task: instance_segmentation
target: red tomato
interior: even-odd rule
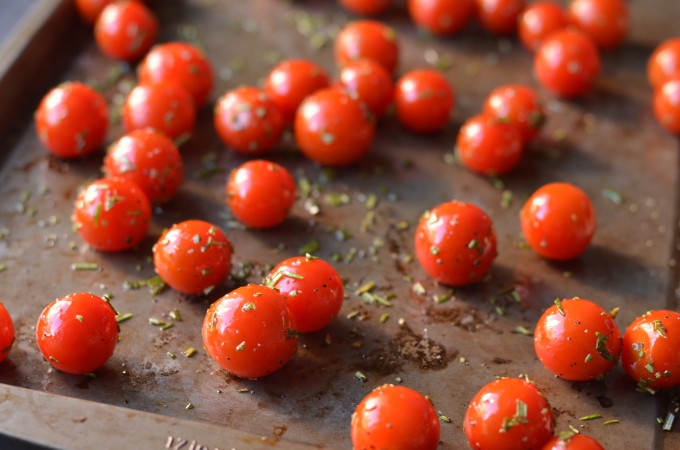
[[[293,331],[293,322],[284,297],[272,288],[251,284],[232,291],[211,305],[206,314],[202,329],[203,343],[208,353],[217,364],[233,375],[245,378],[259,378],[270,374],[284,366],[297,350],[297,339]]]
[[[53,301],[41,313],[36,326],[36,341],[43,356],[52,366],[64,372],[74,374],[85,374],[93,371],[104,365],[113,353],[118,339],[119,330],[114,309],[108,302],[93,294],[80,292],[67,295]]]
[[[79,235],[90,246],[100,251],[115,252],[132,248],[140,242],[146,235],[150,225],[151,217],[151,209],[149,201],[144,193],[136,184],[121,178],[105,178],[93,181],[80,192],[76,201],[72,219]]]
[[[447,125],[455,103],[454,93],[447,79],[438,71],[431,69],[409,71],[398,80],[395,91],[395,101],[397,117],[401,124],[410,130],[419,133],[431,133],[442,129]]]
[[[159,276],[170,286],[177,291],[188,294],[207,294],[218,285],[226,280],[231,270],[232,245],[220,229],[210,223],[198,220],[188,220],[174,225],[164,232],[153,247],[154,267]]]
[[[482,114],[468,119],[460,129],[457,140],[456,151],[461,163],[471,170],[489,176],[501,175],[510,171],[519,163],[523,153],[523,140],[519,126],[494,117]]]
[[[561,434],[550,439],[542,448],[542,450],[605,450],[601,444],[593,438],[580,433],[568,432],[570,433]]]
[[[538,321],[534,336],[534,345],[537,356],[546,368],[561,378],[572,381],[587,381],[602,378],[617,363],[621,350],[621,339],[619,330],[612,316],[597,304],[585,299],[574,298],[562,300],[556,300],[554,305],[547,309]]]
[[[349,63],[341,70],[340,77],[340,84],[346,91],[357,98],[367,106],[376,117],[381,117],[389,106],[392,101],[394,90],[394,86],[390,75],[385,68],[373,60],[365,59],[360,59]]]
[[[104,171],[108,177],[120,177],[135,183],[147,196],[152,203],[158,204],[165,203],[173,197],[181,185],[183,178],[183,165],[181,156],[175,145],[165,136],[151,129],[136,130],[124,136],[110,146],[104,161]]]
[[[457,286],[467,285],[481,280],[488,271],[497,255],[495,234],[491,220],[482,210],[473,204],[454,200],[440,205],[424,214],[419,223],[415,236],[415,244],[416,256],[427,273],[436,280],[442,283]]]
[[[213,85],[213,69],[211,63],[202,51],[189,43],[181,42],[171,42],[155,46],[140,63],[138,67],[139,84],[153,84],[166,81],[173,81],[185,88],[192,97],[196,108],[200,108],[209,98]]]
[[[551,1],[539,1],[526,7],[518,19],[518,32],[521,41],[526,48],[531,51],[536,51],[547,37],[554,32],[566,28],[569,23],[566,12],[560,5]]]
[[[139,129],[151,128],[166,135],[171,139],[176,140],[190,135],[194,127],[196,119],[196,111],[191,97],[187,91],[175,82],[160,82],[160,83],[136,86],[129,94],[123,107],[123,121],[125,129],[128,132]]]
[[[392,5],[392,0],[340,0],[340,2],[344,8],[353,13],[370,16],[382,14],[388,10]]]
[[[419,392],[404,386],[386,384],[377,388],[363,398],[356,408],[351,420],[351,439],[355,449],[428,450],[433,450],[438,447],[440,432],[439,418],[431,402]]]
[[[265,83],[265,90],[267,95],[279,108],[287,122],[293,122],[297,109],[305,98],[313,93],[330,86],[330,80],[326,72],[318,65],[309,61],[300,59],[285,60],[271,71]]]
[[[535,74],[542,85],[559,96],[566,97],[577,97],[586,94],[593,86],[600,72],[601,65],[600,58],[597,48],[591,39],[581,32],[574,29],[564,29],[551,34],[542,44],[535,55],[534,64]]]
[[[420,27],[425,29],[434,35],[443,36],[456,34],[462,31],[468,24],[475,14],[475,0],[408,0],[409,13],[413,21]]]
[[[267,96],[263,90],[252,87],[241,87],[227,92],[217,102],[214,112],[214,124],[219,136],[230,148],[239,153],[254,155],[266,152],[277,146],[285,126],[284,116],[278,106],[271,100]]]
[[[75,5],[81,17],[86,23],[90,24],[94,24],[102,11],[106,6],[116,1],[117,0],[75,0]]]
[[[623,0],[573,0],[569,5],[568,15],[571,23],[575,25],[585,33],[590,36],[598,47],[604,49],[612,49],[621,45],[625,39],[629,28],[629,13],[627,3]]]
[[[507,35],[515,33],[517,26],[518,18],[525,6],[525,0],[476,0],[478,15],[480,21],[483,27],[488,31],[494,34],[501,35]]]
[[[361,20],[347,24],[338,35],[335,42],[335,58],[338,66],[343,67],[351,61],[364,58],[373,60],[382,65],[389,73],[393,73],[397,66],[399,58],[399,47],[396,33],[393,29],[384,23],[370,20]]]
[[[375,125],[373,116],[363,104],[346,93],[337,89],[329,88],[317,92],[309,96],[302,104],[297,112],[294,129],[296,139],[301,151],[307,158],[325,165],[336,166],[349,165],[359,160],[370,150],[375,134]]]
[[[271,271],[267,278],[267,285],[277,290],[285,297],[292,316],[296,331],[303,332],[310,332],[320,330],[333,321],[338,314],[343,302],[344,290],[343,283],[338,273],[332,265],[320,259],[308,256],[306,257],[292,257],[281,262]]]
[[[579,188],[568,183],[550,183],[537,190],[525,204],[521,212],[521,226],[527,242],[537,253],[546,258],[556,260],[566,260],[575,258],[585,252],[595,232],[596,226],[596,213],[588,196]]]
[[[0,301],[0,362],[4,361],[9,354],[15,340],[15,331],[12,319],[4,304]]]
[[[680,77],[680,37],[676,37],[665,41],[658,46],[648,60],[647,71],[648,80],[652,88],[656,90],[671,79]]]
[[[252,228],[269,228],[279,225],[287,218],[295,200],[295,181],[289,172],[283,167],[273,162],[262,160],[253,160],[243,164],[231,172],[226,187],[226,202],[237,219]]]
[[[680,385],[680,313],[669,310],[658,310],[648,312],[633,321],[624,334],[621,358],[623,367],[629,376],[638,383],[639,387],[646,390],[669,389]]]
[[[545,121],[545,114],[543,108],[538,99],[536,92],[531,88],[526,86],[515,84],[509,84],[496,88],[488,97],[484,106],[484,113],[492,117],[494,117],[504,122],[508,122],[517,126],[521,133],[524,143],[528,143],[536,137]]]
[[[658,122],[669,131],[673,133],[680,134],[680,72],[677,78],[669,80],[656,90],[653,101],[654,114]]]
[[[554,419],[552,410],[547,400],[533,383],[521,379],[511,378],[501,378],[484,386],[474,397],[470,403],[464,419],[464,426],[469,445],[474,449],[539,449],[553,436]]]
[[[108,130],[108,112],[106,102],[103,96],[87,85],[77,82],[65,82],[54,88],[45,95],[35,113],[35,124],[38,136],[43,145],[52,153],[60,157],[67,158],[81,157],[92,153],[102,146]]]
[[[112,58],[131,62],[139,59],[144,56],[156,39],[159,27],[155,15],[143,4],[137,1],[118,1],[105,7],[96,21],[94,32],[96,42],[102,52]]]

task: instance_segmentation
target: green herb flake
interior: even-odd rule
[[[426,290],[424,286],[419,282],[417,282],[412,285],[412,291],[418,295],[424,295],[426,294]]]
[[[130,313],[122,313],[124,314],[120,314],[116,315],[115,319],[117,323],[121,323],[126,321],[132,318],[134,314]]]
[[[74,271],[97,271],[101,269],[97,263],[85,262],[76,262],[71,264],[70,269]]]
[[[577,434],[579,434],[573,431],[569,430],[570,431],[564,431],[559,433],[558,436],[558,440],[561,441],[565,441],[570,439],[576,435]]]
[[[602,418],[602,415],[600,414],[594,413],[596,414],[592,414],[580,417],[579,420],[582,421],[588,421],[596,419]]]
[[[245,350],[246,342],[247,341],[242,341],[242,342],[238,344],[235,348],[235,350],[240,352]]]
[[[310,241],[305,244],[299,249],[299,253],[304,254],[312,254],[320,250],[320,245],[318,241],[314,238],[313,237]]]
[[[654,368],[653,363],[649,362],[643,367],[649,372],[652,373],[654,373]]]
[[[434,256],[438,256],[440,253],[440,249],[438,246],[432,245],[430,248],[430,253]]]
[[[177,309],[173,309],[169,314],[169,315],[173,320],[178,321],[182,321],[181,315],[179,310]]]
[[[375,194],[372,194],[368,195],[365,201],[365,207],[370,210],[374,209],[377,207],[378,203],[378,196]]]
[[[362,372],[360,371],[356,371],[353,377],[362,382],[367,382],[368,380],[367,376]]]
[[[304,276],[298,274],[293,272],[287,271],[281,271],[282,275],[286,277],[299,280],[303,280],[304,278]]]
[[[604,188],[602,191],[602,196],[613,203],[618,206],[622,204],[623,203],[623,199],[622,195],[618,192],[612,189],[608,188]]]
[[[48,358],[49,360],[53,362],[57,363],[61,362],[59,360],[50,355]]]
[[[153,326],[161,326],[165,324],[165,322],[159,319],[151,317],[151,318],[148,319],[148,323]]]
[[[238,391],[236,392],[241,393],[248,393],[251,391],[247,388],[240,388],[236,390]]]
[[[244,304],[241,309],[244,312],[248,312],[252,311],[257,310],[257,307],[255,303],[252,302],[248,302]]]
[[[355,291],[355,295],[361,295],[369,292],[374,289],[376,285],[375,281],[368,281],[362,285]]]
[[[616,419],[611,419],[606,421],[605,422],[604,420],[603,425],[609,425],[616,424],[620,423],[620,421]]]
[[[323,196],[324,201],[328,206],[335,207],[346,205],[350,203],[350,198],[348,194],[344,193],[328,193]]]
[[[663,323],[659,320],[655,320],[653,321],[654,329],[660,336],[661,336],[665,338],[667,337],[667,330]]]
[[[515,426],[528,423],[528,408],[527,404],[517,398],[516,403],[516,411],[514,416],[509,418],[505,417],[503,420],[501,431],[506,432]]]
[[[196,348],[195,348],[191,346],[187,347],[181,352],[185,357],[189,358],[195,355],[197,352]]]
[[[0,264],[0,273],[5,271],[9,268],[8,267],[6,264]]]
[[[596,349],[601,356],[606,359],[610,362],[614,363],[615,361],[613,357],[606,347],[607,343],[607,337],[603,334],[599,332],[596,332],[597,341],[596,342]]]
[[[168,323],[164,323],[158,328],[162,331],[164,331],[168,329],[173,327],[174,325],[174,323],[172,322],[166,322]]]
[[[172,352],[168,351],[167,353],[166,351],[167,356],[171,358],[171,359],[175,359],[176,358],[176,354]]]
[[[513,199],[513,195],[512,191],[506,189],[502,191],[501,200],[501,207],[504,209],[509,209],[512,204]]]
[[[592,354],[588,353],[584,359],[584,363],[587,363],[591,361],[593,357]]]
[[[386,323],[390,316],[388,315],[390,314],[385,313],[384,313],[380,316],[379,321],[381,323]]]
[[[556,299],[555,299],[554,303],[558,311],[561,316],[565,317],[565,313],[560,299],[558,298]]]
[[[79,322],[83,323],[83,316],[78,314],[78,315],[75,316],[75,317]]]
[[[533,334],[530,330],[523,326],[518,326],[514,329],[517,334],[521,334],[525,336],[533,336]]]
[[[439,416],[439,420],[442,422],[449,424],[453,422],[449,417],[445,415],[440,412]]]
[[[193,403],[188,403],[185,407],[186,410],[190,410],[195,408],[194,407]]]

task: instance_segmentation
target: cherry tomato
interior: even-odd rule
[[[75,5],[81,17],[86,23],[90,24],[94,24],[102,11],[106,6],[118,0],[75,0]]]
[[[542,448],[542,450],[605,450],[601,444],[593,438],[580,433],[569,432],[564,435],[556,436],[549,440]]]
[[[202,51],[189,43],[181,42],[171,42],[155,46],[140,63],[138,67],[139,84],[153,84],[166,81],[173,81],[184,87],[192,97],[196,108],[200,108],[209,98],[213,85],[213,69],[211,63]]]
[[[535,55],[534,64],[535,74],[542,85],[559,96],[566,97],[577,97],[586,94],[593,86],[600,72],[601,65],[600,58],[597,48],[591,39],[581,32],[574,29],[564,29],[551,34],[542,44]]]
[[[123,178],[135,183],[147,196],[150,201],[155,204],[165,203],[173,197],[181,185],[183,178],[183,165],[181,156],[175,145],[166,136],[150,129],[136,130],[124,136],[110,146],[104,161],[104,170],[107,176]]]
[[[554,32],[567,27],[569,23],[566,12],[560,5],[551,1],[539,1],[526,7],[518,19],[518,32],[521,41],[526,48],[531,51],[536,51],[547,37]]]
[[[665,41],[656,48],[648,60],[647,71],[648,80],[652,88],[656,90],[671,79],[680,77],[680,37],[676,37]]]
[[[518,18],[525,6],[525,0],[476,0],[478,16],[483,28],[494,34],[501,35],[507,35],[515,33],[517,26]]]
[[[253,160],[243,164],[231,172],[226,187],[226,202],[238,220],[252,228],[269,228],[279,225],[287,218],[295,200],[295,181],[287,169],[273,162],[262,160]]]
[[[285,297],[292,316],[296,331],[305,333],[320,330],[333,321],[338,314],[343,302],[344,290],[343,283],[338,273],[332,265],[318,258],[306,256],[308,257],[292,257],[281,262],[271,271],[267,278],[267,285],[277,290]]]
[[[621,45],[625,39],[629,28],[629,13],[627,3],[623,0],[573,0],[569,5],[568,15],[570,22],[576,26],[592,38],[596,45],[600,48],[608,50],[615,48]]]
[[[92,182],[80,192],[76,201],[72,219],[79,235],[90,246],[100,251],[115,252],[132,248],[140,242],[146,235],[150,225],[151,217],[151,209],[149,201],[143,191],[135,184],[125,179],[119,178],[103,178]]]
[[[653,102],[654,113],[657,120],[660,124],[672,133],[680,134],[680,72],[677,78],[670,80],[665,83],[655,92]]]
[[[547,400],[533,383],[518,378],[501,378],[484,386],[474,397],[468,407],[464,421],[464,426],[469,445],[474,449],[540,449],[553,436],[554,419],[552,410]]]
[[[343,67],[353,60],[366,58],[374,60],[385,68],[389,73],[393,73],[397,66],[399,58],[399,44],[394,29],[383,23],[370,20],[362,20],[348,23],[338,35],[335,42],[335,58],[338,66]]]
[[[159,28],[158,22],[154,14],[144,4],[137,1],[118,1],[105,7],[96,21],[94,32],[96,42],[102,52],[112,58],[131,62],[139,59],[145,55],[156,39]]]
[[[408,5],[410,17],[417,25],[435,35],[442,36],[454,35],[462,31],[468,24],[475,14],[475,0],[409,0]]]
[[[357,98],[366,105],[373,114],[378,118],[382,116],[392,101],[394,90],[394,86],[390,74],[379,64],[373,60],[365,59],[360,59],[349,63],[341,70],[340,77],[340,84],[346,91]]]
[[[216,363],[231,374],[245,378],[258,378],[271,374],[284,366],[297,350],[297,338],[293,331],[293,322],[285,298],[275,290],[264,286],[250,284],[232,291],[211,305],[206,314],[202,329],[203,342],[208,353]]]
[[[415,236],[415,244],[416,256],[427,273],[436,280],[442,283],[457,286],[467,285],[481,280],[488,271],[497,255],[495,234],[491,220],[482,210],[473,204],[454,200],[440,205],[424,214],[419,223]]]
[[[497,88],[491,92],[484,105],[484,113],[488,115],[517,126],[521,133],[524,143],[527,143],[534,139],[539,132],[545,121],[545,114],[542,106],[538,99],[536,92],[531,88],[523,85],[513,84],[509,84]]]
[[[67,295],[53,301],[41,313],[36,326],[36,341],[43,356],[53,367],[70,374],[85,374],[93,371],[104,365],[113,353],[118,339],[119,330],[115,310],[107,301],[93,294],[80,292]]]
[[[38,136],[43,145],[52,153],[60,157],[67,158],[81,157],[92,153],[102,146],[107,133],[109,118],[105,99],[98,92],[86,85],[78,82],[65,82],[54,88],[45,95],[35,113],[35,124]]]
[[[621,339],[619,330],[612,316],[597,304],[585,299],[574,298],[562,300],[556,300],[554,305],[547,309],[538,321],[534,336],[534,345],[537,356],[546,368],[561,378],[572,381],[587,381],[602,378],[617,363],[621,350]]]
[[[629,326],[624,334],[621,358],[623,367],[629,376],[638,383],[639,387],[648,390],[669,389],[680,385],[680,313],[669,310],[658,310],[648,312],[640,317],[636,318]]]
[[[370,150],[375,134],[375,127],[374,118],[366,106],[346,93],[337,89],[329,88],[317,92],[309,96],[302,104],[297,112],[294,129],[296,139],[301,151],[307,158],[325,165],[336,166],[349,165],[359,160]]]
[[[15,331],[12,319],[4,304],[0,301],[0,362],[4,361],[8,356],[15,340]]]
[[[494,176],[501,175],[510,171],[517,165],[523,154],[523,141],[519,126],[506,122],[495,117],[482,114],[468,119],[460,129],[457,140],[456,151],[461,163],[471,170],[485,175]]]
[[[410,130],[419,133],[430,133],[440,130],[446,126],[454,107],[455,100],[453,91],[448,81],[440,72],[430,69],[409,71],[398,80],[395,91],[395,101],[397,117],[400,123]]]
[[[537,253],[546,258],[556,260],[567,260],[575,258],[585,252],[595,232],[596,226],[596,213],[588,196],[579,188],[568,183],[550,183],[538,189],[525,204],[521,212],[521,226],[527,242]]]
[[[219,136],[230,148],[239,153],[254,155],[266,152],[277,145],[283,132],[285,125],[284,117],[278,106],[268,98],[264,91],[253,87],[241,87],[227,92],[217,102],[214,112],[214,124]]]
[[[207,294],[218,285],[226,280],[230,273],[231,269],[232,246],[230,242],[221,230],[213,224],[198,220],[188,220],[174,225],[164,232],[153,247],[154,266],[157,274],[173,289],[186,294]]]
[[[301,59],[292,59],[283,61],[271,71],[265,83],[265,92],[272,102],[277,105],[284,116],[287,122],[292,122],[299,106],[306,97],[317,91],[330,86],[330,79],[324,69],[312,62]]]
[[[190,135],[194,127],[196,119],[196,113],[193,101],[188,92],[177,83],[168,81],[154,84],[136,86],[129,94],[123,107],[123,124],[127,132],[139,129],[151,128],[166,135],[174,141]]]
[[[392,5],[393,0],[340,0],[341,5],[350,12],[361,15],[372,16],[381,14],[387,11]]]

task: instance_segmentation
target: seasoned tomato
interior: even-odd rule
[[[281,262],[271,271],[266,280],[266,285],[279,291],[287,300],[287,304],[291,312],[296,331],[303,332],[310,332],[320,330],[333,321],[338,314],[343,302],[344,290],[343,283],[338,273],[333,266],[323,260],[309,256],[292,257]]]
[[[214,124],[219,136],[230,148],[239,153],[254,155],[269,151],[277,145],[283,132],[285,125],[284,116],[280,109],[261,89],[245,86],[226,92],[217,102],[214,112]]]
[[[621,358],[623,367],[629,376],[638,383],[639,387],[644,390],[669,389],[680,385],[680,313],[669,310],[650,311],[634,320],[629,326],[624,334]]]
[[[543,108],[537,97],[536,91],[527,86],[515,84],[510,84],[496,88],[488,97],[484,106],[484,113],[500,120],[517,126],[521,133],[524,143],[528,143],[536,137],[545,122],[545,116]]]
[[[151,218],[151,207],[145,193],[135,184],[125,179],[119,178],[103,178],[92,182],[80,192],[77,198],[72,218],[76,229],[81,238],[90,246],[100,251],[115,252],[132,248],[136,245],[145,237],[150,226]]]
[[[246,225],[253,228],[269,228],[279,225],[287,218],[295,200],[295,181],[290,173],[284,167],[272,162],[263,160],[253,160],[243,164],[231,172],[226,187],[226,201],[235,217]]]
[[[250,284],[232,291],[211,305],[205,316],[202,329],[203,343],[208,353],[217,364],[233,375],[245,378],[258,378],[271,374],[284,366],[297,350],[297,338],[293,330],[294,325],[284,297],[275,290],[264,286]]]
[[[293,122],[297,109],[305,98],[317,91],[326,88],[330,85],[330,79],[325,71],[315,63],[301,59],[284,60],[270,72],[265,83],[265,91],[267,95],[279,108],[287,122]]]
[[[410,130],[419,133],[430,133],[440,130],[446,126],[454,108],[455,100],[453,91],[447,79],[438,71],[431,69],[409,71],[398,80],[395,91],[395,101],[397,117],[401,124]]]
[[[347,24],[338,35],[335,42],[335,58],[338,66],[343,67],[350,62],[359,59],[371,59],[382,65],[389,73],[393,73],[397,66],[399,59],[399,46],[396,33],[392,28],[381,22],[369,20],[361,20]]]
[[[523,138],[519,126],[491,116],[482,114],[468,119],[461,128],[458,135],[456,147],[456,153],[462,163],[471,170],[485,175],[494,176],[501,175],[510,171],[519,163],[523,153]]]
[[[435,35],[442,36],[446,36],[456,34],[463,31],[475,14],[475,0],[409,0],[408,5],[409,13],[413,21],[420,27]]]
[[[554,32],[567,27],[569,23],[566,12],[562,6],[552,1],[540,1],[530,5],[521,13],[518,23],[518,34],[523,45],[530,51],[536,51],[547,37]]]
[[[154,46],[138,66],[139,84],[153,84],[166,81],[172,81],[182,86],[192,96],[196,109],[200,108],[208,99],[212,90],[214,77],[212,65],[205,54],[198,48],[188,43],[182,42],[171,42]]]
[[[596,213],[588,196],[580,188],[568,183],[550,183],[537,190],[526,202],[521,212],[521,226],[527,242],[535,251],[545,258],[557,260],[566,260],[575,258],[582,254],[588,247],[596,230]]]
[[[662,126],[671,132],[676,134],[680,134],[680,72],[676,79],[671,79],[665,83],[655,91],[653,102],[654,113],[657,120]]]
[[[518,378],[501,378],[484,386],[474,397],[468,407],[464,421],[464,429],[470,446],[474,449],[540,449],[553,435],[554,419],[552,410],[547,400],[533,383]]]
[[[173,197],[181,185],[183,178],[183,165],[181,156],[175,145],[164,135],[151,129],[133,131],[124,136],[110,146],[104,161],[104,170],[107,176],[123,178],[135,183],[147,196],[152,203],[157,204],[165,203]]]
[[[174,225],[164,232],[153,247],[153,254],[155,271],[169,286],[180,292],[188,294],[208,294],[218,285],[226,280],[231,270],[232,244],[217,226],[207,222],[198,220],[188,220]]]
[[[572,381],[584,381],[600,379],[617,363],[621,350],[621,339],[619,330],[612,316],[597,304],[585,299],[574,298],[562,300],[556,300],[554,305],[547,309],[538,321],[534,336],[534,345],[537,356],[546,368],[561,378]]]
[[[350,62],[340,71],[340,85],[349,93],[365,104],[374,115],[378,118],[382,116],[392,102],[394,91],[394,86],[390,75],[385,68],[373,60],[365,59],[362,59]]]
[[[570,22],[592,38],[596,45],[600,48],[609,50],[620,46],[626,38],[629,28],[629,15],[628,6],[625,0],[573,0],[569,5],[568,14]]]
[[[485,29],[490,32],[499,35],[507,35],[515,33],[517,26],[518,18],[525,6],[525,0],[476,0],[478,15],[480,22]]]
[[[74,374],[84,374],[89,373],[103,366],[113,354],[118,338],[119,331],[115,310],[107,301],[93,294],[80,292],[64,296],[53,301],[41,313],[36,326],[36,342],[44,358],[54,367],[64,372]]]
[[[340,2],[344,8],[353,13],[369,16],[379,15],[387,11],[392,6],[393,0],[340,0]]]
[[[473,204],[454,200],[440,205],[424,214],[419,223],[415,236],[415,244],[416,256],[427,273],[441,283],[457,286],[467,285],[481,280],[487,273],[497,255],[495,234],[491,220],[482,210]]]
[[[680,37],[676,37],[665,41],[656,48],[648,60],[647,71],[648,80],[652,88],[656,90],[671,79],[680,77]]]
[[[567,28],[550,35],[539,48],[534,58],[534,72],[542,85],[559,96],[570,98],[581,96],[590,91],[600,73],[601,66],[599,53],[594,43],[588,36],[577,30]]]
[[[15,331],[12,319],[4,304],[0,301],[0,362],[4,361],[8,356],[15,340]]]
[[[94,32],[96,42],[103,53],[112,58],[131,62],[136,61],[145,55],[156,39],[159,29],[158,21],[153,13],[144,4],[137,1],[120,1],[110,4],[104,8],[96,22]]]
[[[102,11],[106,6],[118,0],[75,0],[75,5],[81,17],[86,23],[90,24],[94,24]]]
[[[542,447],[542,450],[605,450],[601,444],[593,438],[580,433],[566,432],[552,438]]]
[[[411,388],[389,384],[385,384],[377,388],[363,398],[356,408],[351,419],[351,439],[355,449],[428,450],[433,450],[438,447],[440,432],[439,418],[431,402],[424,396]]]
[[[375,122],[372,115],[365,105],[346,93],[338,89],[328,88],[309,96],[301,105],[297,113],[295,123],[295,136],[301,151],[307,158],[325,165],[336,166],[349,165],[359,160],[370,150],[375,134]]]
[[[77,82],[65,82],[54,88],[45,95],[35,113],[35,124],[38,136],[43,145],[52,153],[60,157],[67,158],[81,157],[92,153],[101,147],[107,134],[109,117],[106,102],[103,96],[87,85]]]

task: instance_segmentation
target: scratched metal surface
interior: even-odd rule
[[[400,9],[384,18],[399,31],[402,51],[399,72],[427,65],[435,53],[452,64],[444,71],[457,93],[457,106],[450,128],[432,137],[415,136],[401,129],[390,114],[379,125],[378,139],[367,158],[355,166],[330,174],[296,154],[289,142],[267,156],[321,186],[320,215],[311,217],[300,198],[286,224],[270,232],[233,229],[222,198],[227,172],[244,160],[226,149],[213,131],[210,106],[203,109],[193,138],[181,147],[186,164],[186,181],[176,199],[155,214],[151,234],[136,251],[104,255],[86,247],[71,230],[69,216],[79,185],[99,176],[102,153],[82,161],[64,162],[45,156],[31,123],[11,148],[0,171],[0,226],[10,232],[0,240],[2,298],[14,317],[18,339],[8,362],[0,364],[0,382],[33,389],[238,429],[269,437],[349,448],[349,418],[357,402],[374,387],[397,379],[429,396],[452,423],[442,423],[441,449],[465,447],[462,422],[467,404],[476,390],[497,376],[528,374],[543,390],[557,414],[557,431],[573,425],[599,439],[607,448],[626,448],[630,441],[651,448],[679,448],[678,432],[662,434],[655,418],[663,414],[666,397],[653,398],[637,393],[619,366],[600,382],[574,384],[554,378],[536,360],[531,338],[513,332],[519,325],[529,329],[555,297],[579,296],[599,302],[604,308],[622,307],[617,321],[622,330],[637,315],[650,308],[675,307],[676,274],[674,270],[678,172],[678,141],[654,124],[644,72],[645,61],[655,43],[669,36],[680,4],[660,0],[632,1],[634,28],[630,43],[616,53],[604,55],[604,72],[594,93],[577,102],[559,102],[541,89],[549,113],[548,125],[515,172],[503,178],[515,201],[507,208],[501,207],[502,192],[490,182],[449,162],[457,130],[464,119],[478,112],[489,90],[507,81],[533,84],[530,56],[513,40],[495,39],[473,28],[456,39],[435,40],[417,32]],[[151,278],[150,248],[164,226],[189,218],[207,219],[225,228],[235,247],[235,273],[248,261],[254,268],[245,280],[258,283],[265,267],[294,254],[313,237],[322,245],[317,256],[345,255],[354,247],[359,255],[350,263],[336,264],[350,292],[339,318],[325,331],[301,337],[298,355],[278,373],[256,381],[236,379],[220,371],[201,348],[200,326],[208,303],[238,284],[234,279],[206,298],[189,298],[168,290],[153,298],[146,289],[125,290],[124,281]],[[163,41],[181,37],[201,42],[219,74],[212,99],[240,84],[259,84],[279,57],[309,57],[335,75],[331,46],[314,49],[351,18],[333,2],[253,0],[247,2],[191,0],[154,3],[163,27]],[[449,291],[434,284],[408,256],[413,253],[414,224],[425,209],[452,198],[474,201],[492,215],[499,240],[499,256],[487,282],[455,291],[455,298],[438,305],[432,299]],[[55,372],[41,358],[34,341],[34,326],[41,309],[56,297],[75,291],[110,293],[118,310],[135,316],[121,325],[121,340],[112,359],[91,379]],[[522,203],[538,186],[557,179],[577,183],[592,197],[600,221],[592,247],[580,258],[570,263],[550,264],[520,246],[518,213]],[[81,52],[61,78],[92,81],[106,86],[107,97],[116,103],[134,75],[100,55],[87,33],[75,26],[74,33],[84,44]],[[368,280],[376,281],[376,294],[396,294],[390,308],[364,304],[352,291]],[[490,299],[506,288],[516,288],[523,303],[506,302],[507,315],[500,317]],[[361,199],[372,192],[380,196],[374,222],[367,231],[362,225],[367,211]],[[148,324],[149,316],[169,321],[168,313],[178,308],[183,319],[164,332]],[[323,193],[348,193],[351,203],[337,208],[324,205]],[[77,261],[97,262],[100,272],[72,272],[70,264]],[[621,192],[624,202],[618,206],[602,196],[604,187]],[[311,18],[320,37],[309,38],[303,14]],[[579,423],[578,416],[601,413],[603,420]],[[192,359],[179,354],[188,344],[200,349]],[[412,282],[421,282],[427,294],[413,293]],[[338,227],[352,235],[344,242],[336,238]],[[198,177],[213,164],[218,169],[212,177]],[[357,370],[367,375],[365,384],[353,377]],[[603,426],[606,419],[619,419],[619,425]],[[120,134],[119,126],[112,127],[110,141]],[[385,312],[390,318],[383,324],[378,320]]]

